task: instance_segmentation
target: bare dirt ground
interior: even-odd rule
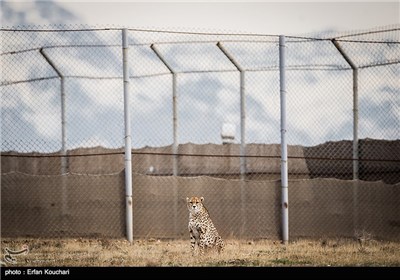
[[[190,240],[164,240],[148,239],[134,240],[131,245],[126,239],[87,238],[69,239],[1,238],[1,266],[6,267],[20,266],[41,267],[68,266],[89,267],[94,266],[106,267],[110,266],[139,267],[164,267],[168,266],[175,267],[217,267],[236,266],[257,267],[294,266],[370,266],[374,267],[381,266],[389,267],[400,266],[400,243],[384,241],[347,239],[320,239],[316,240],[302,239],[292,241],[285,245],[276,240],[225,240],[226,244],[225,251],[219,255],[213,252],[201,257],[193,257],[190,252]],[[13,254],[9,252],[21,251],[18,254]]]

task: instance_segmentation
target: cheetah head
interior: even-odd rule
[[[203,205],[202,203],[204,199],[203,197],[194,197],[196,196],[189,198],[188,197],[186,198],[187,202],[187,206],[189,211],[194,214],[200,212],[203,207]]]

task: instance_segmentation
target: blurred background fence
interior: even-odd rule
[[[127,29],[129,96],[132,165],[133,237],[138,238],[188,238],[186,196],[201,196],[222,236],[226,238],[281,238],[281,148],[279,68],[279,35],[231,34],[179,31]],[[100,236],[125,237],[125,137],[122,28],[85,28],[57,27],[1,28],[1,233],[3,237],[33,236],[42,237]],[[317,37],[286,36],[286,99],[289,188],[289,237],[356,237],[362,235],[374,238],[400,240],[400,25],[382,28],[344,34],[325,33]]]

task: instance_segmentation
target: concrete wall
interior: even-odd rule
[[[185,197],[202,196],[214,222],[223,238],[280,238],[280,182],[275,180],[271,181],[253,181],[229,180],[202,176],[194,177],[152,176],[135,174],[133,178],[133,232],[135,238],[188,238],[187,226],[188,216]],[[35,236],[40,237],[52,236],[56,237],[89,236],[124,237],[125,230],[124,172],[111,175],[90,175],[38,176],[15,173],[3,175],[1,179],[1,234],[5,237]],[[289,225],[290,237],[353,237],[356,230],[364,230],[372,234],[374,238],[393,240],[400,240],[400,185],[389,185],[382,182],[368,182],[331,179],[308,179],[304,180],[289,180]]]
[[[352,141],[340,141],[338,142],[329,142],[312,147],[288,146],[288,154],[289,158],[288,167],[290,179],[324,178],[333,178],[350,180],[353,178]],[[179,176],[198,176],[203,175],[227,178],[239,178],[240,167],[239,163],[240,145],[236,144],[219,145],[215,144],[198,145],[194,144],[180,144],[178,153],[182,155],[178,158]],[[365,139],[359,142],[360,159],[367,159],[360,161],[359,179],[370,181],[382,180],[386,183],[393,184],[400,182],[400,141],[371,140]],[[68,164],[70,173],[81,174],[108,174],[119,172],[124,169],[124,149],[105,149],[97,146],[96,148],[78,149],[69,151]],[[280,144],[247,144],[246,149],[248,157],[246,161],[246,180],[272,180],[280,178]],[[44,155],[35,153],[23,154],[12,152],[3,152],[1,159],[2,174],[14,171],[23,173],[40,175],[61,174],[61,159],[53,154],[46,154],[50,157],[35,157]],[[132,165],[134,173],[154,175],[172,175],[172,146],[155,148],[149,147],[133,150]],[[208,157],[187,155],[199,155],[211,155]]]
[[[194,195],[205,197],[205,202],[220,233],[225,237],[246,238],[280,238],[280,145],[247,144],[247,169],[246,180],[239,180],[239,158],[231,155],[239,155],[239,144],[217,145],[212,144],[204,145],[184,144],[179,146],[179,177],[172,176],[171,146],[158,148],[147,147],[133,151],[133,178],[134,236],[138,238],[150,237],[165,238],[187,238],[187,212],[185,198]],[[109,150],[98,147],[68,151],[69,175],[60,175],[61,158],[56,154],[20,154],[13,152],[4,152],[1,157],[1,236],[101,236],[120,237],[125,236],[124,165],[123,149]],[[373,141],[368,139],[360,141],[360,158],[379,159],[389,159],[393,161],[360,161],[360,178],[376,182],[347,180],[352,178],[352,160],[345,160],[352,157],[352,145],[351,141],[329,142],[313,147],[289,146],[289,209],[290,237],[313,236],[353,236],[356,230],[365,230],[380,238],[387,239],[400,239],[400,165],[396,160],[400,160],[400,141]],[[333,155],[341,160],[325,160]],[[189,156],[190,155],[214,155],[209,157]]]

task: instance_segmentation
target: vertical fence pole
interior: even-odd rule
[[[358,68],[354,66],[353,71],[353,178],[354,182],[353,189],[353,228],[355,232],[358,230],[359,211],[358,200],[358,193],[359,165],[358,134],[358,117],[359,119],[358,112],[359,114],[358,105]]]
[[[282,240],[285,245],[289,239],[289,227],[288,204],[288,171],[287,150],[286,131],[287,133],[286,122],[286,95],[285,72],[285,36],[281,35],[279,38],[279,61],[280,83],[280,99],[281,121],[281,183],[282,193],[281,197],[282,217]]]
[[[177,88],[177,74],[162,55],[154,44],[151,44],[150,48],[151,48],[160,60],[170,72],[172,75],[172,108],[173,134],[173,138],[172,151],[173,155],[172,170],[173,176],[178,176],[179,174],[178,159],[179,161],[178,148],[178,110],[177,103],[178,105]],[[173,219],[174,228],[174,232],[177,236],[179,235],[178,228],[178,191],[177,178],[174,178],[173,191],[174,200],[173,207],[174,218]]]
[[[154,44],[153,43],[150,47],[165,66],[170,72],[172,75],[172,85],[173,117],[173,144],[172,148],[173,158],[173,175],[177,177],[179,172],[178,167],[178,125],[177,98],[177,74],[167,62],[162,55],[158,50]]]
[[[354,182],[353,187],[353,228],[355,232],[358,227],[358,215],[359,217],[358,208],[358,189],[359,169],[359,156],[358,141],[359,143],[358,134],[358,123],[359,119],[358,98],[358,67],[343,50],[338,42],[334,39],[332,39],[332,42],[336,48],[352,69],[353,77],[353,178]]]
[[[61,106],[61,165],[60,172],[62,176],[61,181],[61,213],[64,218],[67,213],[68,209],[67,204],[67,187],[66,176],[69,171],[67,153],[67,147],[66,143],[67,137],[67,133],[66,124],[67,126],[66,117],[66,107],[65,84],[65,80],[64,76],[51,59],[45,52],[42,47],[39,51],[40,53],[51,67],[56,72],[60,79],[60,84]]]
[[[241,182],[240,186],[241,196],[241,226],[240,235],[243,236],[245,232],[247,227],[246,218],[246,186],[244,181],[246,174],[246,133],[245,135],[246,128],[246,106],[245,99],[246,95],[245,88],[245,71],[235,59],[219,41],[217,46],[222,52],[230,61],[237,69],[240,73],[240,133],[241,137],[240,152],[240,163],[239,161],[240,169],[240,176]]]
[[[67,203],[68,199],[67,198],[67,186],[66,177],[65,177],[69,171],[67,154],[66,139],[66,111],[65,104],[66,106],[65,93],[65,80],[63,76],[61,76],[61,139],[62,137],[61,143],[62,141],[61,150],[62,155],[61,162],[61,174],[64,175],[62,179],[62,187],[61,191],[62,203],[62,215],[66,215],[68,210]]]
[[[246,99],[245,74],[246,72],[235,59],[222,44],[222,43],[218,41],[217,46],[222,52],[231,62],[236,68],[240,73],[240,157],[239,161],[240,171],[240,195],[241,207],[240,211],[241,223],[240,235],[243,236],[247,228],[246,224],[246,184],[244,180],[246,177]]]
[[[123,76],[124,104],[124,108],[125,142],[125,183],[126,205],[126,232],[128,241],[131,242],[133,241],[133,214],[132,191],[132,174],[131,151],[132,147],[131,134],[130,108],[129,79],[129,70],[128,63],[129,65],[128,54],[129,50],[127,34],[127,28],[122,30],[123,71]]]

